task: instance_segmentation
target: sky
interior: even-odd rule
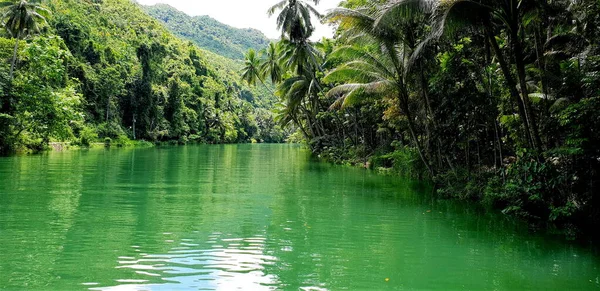
[[[192,16],[207,15],[221,22],[234,27],[241,28],[254,28],[263,32],[268,38],[275,39],[280,38],[280,33],[276,28],[276,15],[269,18],[267,15],[267,10],[280,0],[137,0],[138,3],[145,5],[153,5],[159,3],[168,4]],[[316,30],[312,38],[314,41],[324,36],[331,37],[334,31],[328,26],[315,23]],[[320,4],[316,6],[317,10],[324,14],[328,10],[337,6],[342,0],[321,0]]]

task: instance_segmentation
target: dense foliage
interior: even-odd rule
[[[508,213],[525,217],[534,222],[551,222],[575,233],[581,227],[597,227],[600,222],[600,207],[597,195],[600,178],[600,3],[596,0],[495,1],[481,0],[381,0],[377,1],[349,0],[322,18],[339,26],[335,39],[313,43],[308,40],[313,30],[312,21],[321,16],[310,5],[319,1],[283,0],[268,11],[272,14],[278,13],[277,24],[284,38],[257,56],[252,52],[248,53],[244,78],[249,81],[275,76],[281,103],[279,120],[297,129],[317,155],[336,162],[363,164],[370,167],[394,169],[415,177],[431,177],[439,186],[439,193],[447,196],[483,201]]]
[[[245,51],[249,49],[253,49],[257,50],[267,45],[269,41],[262,32],[254,29],[237,29],[221,23],[214,19],[208,16],[200,16],[192,17],[166,4],[158,4],[153,6],[143,6],[144,10],[150,15],[162,22],[167,28],[177,35],[193,42],[202,48],[223,56],[233,59],[243,59]]]
[[[69,0],[36,2],[20,0],[3,2],[3,24],[6,29],[0,36],[0,58],[5,60],[0,66],[0,154],[22,149],[42,149],[51,141],[69,141],[83,145],[98,142],[128,144],[130,140],[224,143],[259,141],[282,142],[283,134],[269,110],[273,105],[274,96],[267,91],[250,88],[238,80],[241,64],[198,48],[173,36],[160,23],[144,13],[138,5],[128,0],[104,0],[82,1]]]

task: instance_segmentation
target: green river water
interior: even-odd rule
[[[431,188],[417,182],[373,173],[362,169],[334,166],[312,160],[307,150],[294,145],[230,145],[226,146],[195,146],[160,148],[56,152],[37,156],[0,158],[0,290],[599,290],[600,258],[594,249],[528,231],[522,224],[497,214],[486,214],[476,207],[457,202],[431,199]]]

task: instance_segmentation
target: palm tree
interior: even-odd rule
[[[407,61],[412,51],[410,39],[415,38],[414,32],[409,25],[414,19],[391,17],[378,17],[366,10],[357,10],[338,8],[329,13],[327,17],[330,21],[338,22],[344,30],[344,38],[351,39],[353,43],[366,38],[367,43],[376,44],[369,47],[343,46],[339,48],[331,54],[330,58],[344,60],[343,64],[330,72],[324,78],[326,82],[339,85],[330,90],[327,95],[331,97],[339,97],[332,107],[352,105],[365,96],[374,97],[383,97],[396,101],[406,117],[411,138],[419,153],[420,158],[432,176],[436,175],[425,153],[415,126],[414,117],[409,105],[408,74]]]
[[[260,64],[260,60],[257,55],[255,49],[249,49],[245,56],[245,65],[241,72],[242,74],[242,79],[246,81],[250,85],[255,85],[256,81],[261,79],[261,73],[259,68]]]
[[[280,62],[280,56],[281,46],[279,43],[275,43],[271,42],[267,48],[264,53],[265,57],[264,61],[260,65],[260,69],[261,73],[265,76],[269,76],[272,83],[274,84],[279,83],[282,79],[282,73],[283,75],[282,68]]]
[[[282,72],[287,71],[294,72],[294,76],[283,81],[279,86],[277,92],[286,107],[285,111],[288,118],[283,120],[288,122],[292,121],[300,128],[307,139],[324,135],[323,125],[317,120],[317,114],[322,107],[319,100],[319,93],[322,88],[316,73],[322,70],[321,67],[323,59],[320,53],[309,40],[314,31],[314,28],[311,17],[315,16],[320,19],[322,17],[319,12],[306,1],[300,0],[282,0],[268,10],[269,17],[279,11],[277,19],[277,27],[281,30],[282,40],[279,44],[281,48],[279,60],[270,60],[273,55],[274,47],[270,47],[267,53],[268,59],[265,63],[265,73],[269,72],[272,79],[280,79],[278,69],[274,64],[279,63]],[[300,116],[304,117],[309,131],[305,130]],[[310,0],[317,5],[321,0]]]
[[[308,89],[309,85],[305,77],[299,76],[285,79],[278,87],[277,93],[282,100],[282,104],[286,107],[281,111],[281,124],[284,126],[293,121],[295,125],[299,127],[307,138],[314,137],[315,135],[313,128],[313,124],[309,118],[311,115],[306,107],[304,101],[306,95],[309,94]],[[307,125],[311,133],[309,134],[304,125],[300,120],[300,116],[307,117]]]
[[[314,75],[316,72],[321,70],[321,57],[319,52],[313,43],[307,41],[302,43],[295,43],[285,40],[281,41],[282,50],[280,58],[284,67],[292,71],[298,75],[310,74]]]
[[[326,133],[322,124],[318,121],[317,116],[321,109],[321,105],[319,101],[319,93],[322,91],[321,86],[317,78],[307,74],[290,77],[283,81],[278,87],[277,93],[287,106],[287,110],[297,116],[299,112],[306,120],[310,135],[313,138],[322,136]],[[302,128],[301,122],[299,122],[300,118],[296,118],[295,123]]]
[[[282,31],[282,38],[287,39],[294,43],[300,43],[305,41],[311,36],[314,31],[314,27],[311,18],[311,14],[321,18],[320,13],[313,7],[304,1],[302,0],[282,0],[271,7],[268,11],[269,16],[275,15],[276,11],[280,11],[277,20],[277,28]],[[311,0],[316,6],[321,0]]]
[[[245,64],[241,71],[242,79],[250,85],[255,85],[257,80],[261,82],[266,89],[272,94],[273,94],[272,90],[264,83],[263,78],[263,73],[260,68],[261,66],[261,60],[260,58],[254,49],[249,49],[245,56]]]
[[[0,7],[6,7],[6,11],[2,15],[1,21],[3,26],[7,30],[11,37],[16,39],[14,49],[10,72],[10,79],[13,79],[17,56],[20,40],[37,33],[39,33],[39,23],[46,23],[46,15],[50,12],[34,1],[20,0],[16,2],[12,1],[6,1],[0,2]]]

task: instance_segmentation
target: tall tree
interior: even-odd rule
[[[282,0],[271,7],[268,11],[268,15],[271,16],[279,11],[277,18],[277,28],[281,30],[282,34],[282,37],[287,39],[294,43],[299,43],[307,41],[313,33],[315,28],[312,23],[311,14],[320,18],[321,14],[313,7],[309,4],[302,0]],[[319,4],[320,0],[311,0],[315,5]]]
[[[315,29],[311,17],[315,16],[319,19],[323,18],[318,11],[306,1],[300,0],[282,0],[267,11],[270,16],[279,11],[277,19],[277,26],[281,31],[282,38],[280,59],[285,71],[290,71],[296,75],[283,81],[278,89],[279,96],[284,100],[283,104],[287,107],[284,111],[288,113],[288,117],[293,116],[294,123],[303,131],[304,135],[313,138],[324,135],[323,125],[315,118],[321,108],[319,100],[319,93],[322,89],[317,73],[321,68],[322,59],[319,52],[309,40]],[[303,129],[302,121],[298,116],[305,116],[310,133]],[[321,0],[311,0],[316,6]],[[302,115],[296,114],[302,111]]]
[[[435,172],[427,157],[415,125],[415,117],[409,105],[410,93],[409,93],[407,60],[412,48],[409,40],[414,37],[412,30],[406,24],[409,19],[399,19],[394,17],[380,18],[366,10],[338,8],[329,13],[328,19],[337,22],[346,29],[346,38],[365,38],[366,42],[375,44],[371,49],[363,49],[352,46],[344,46],[332,53],[332,57],[344,59],[345,63],[332,71],[324,79],[331,83],[343,83],[329,91],[328,95],[339,97],[336,104],[348,104],[353,103],[355,99],[366,95],[386,97],[397,100],[399,107],[406,117],[411,138],[415,147],[417,148],[421,159],[431,175],[435,177]]]
[[[261,82],[269,92],[273,93],[271,89],[267,87],[263,80],[264,72],[261,68],[261,62],[262,62],[260,58],[254,49],[250,49],[245,55],[244,66],[241,71],[241,78],[245,81],[250,85],[255,85],[257,80]]]
[[[281,45],[278,43],[271,42],[265,51],[265,60],[261,63],[260,68],[261,72],[264,76],[268,76],[273,84],[279,83],[281,81],[283,72],[282,73],[282,68],[280,62]]]
[[[6,1],[0,2],[0,7],[6,7],[6,11],[2,14],[2,23],[12,38],[15,38],[15,43],[12,61],[11,60],[10,79],[13,79],[20,40],[37,33],[40,31],[40,24],[46,23],[46,15],[50,12],[34,1],[18,0],[20,1]]]

